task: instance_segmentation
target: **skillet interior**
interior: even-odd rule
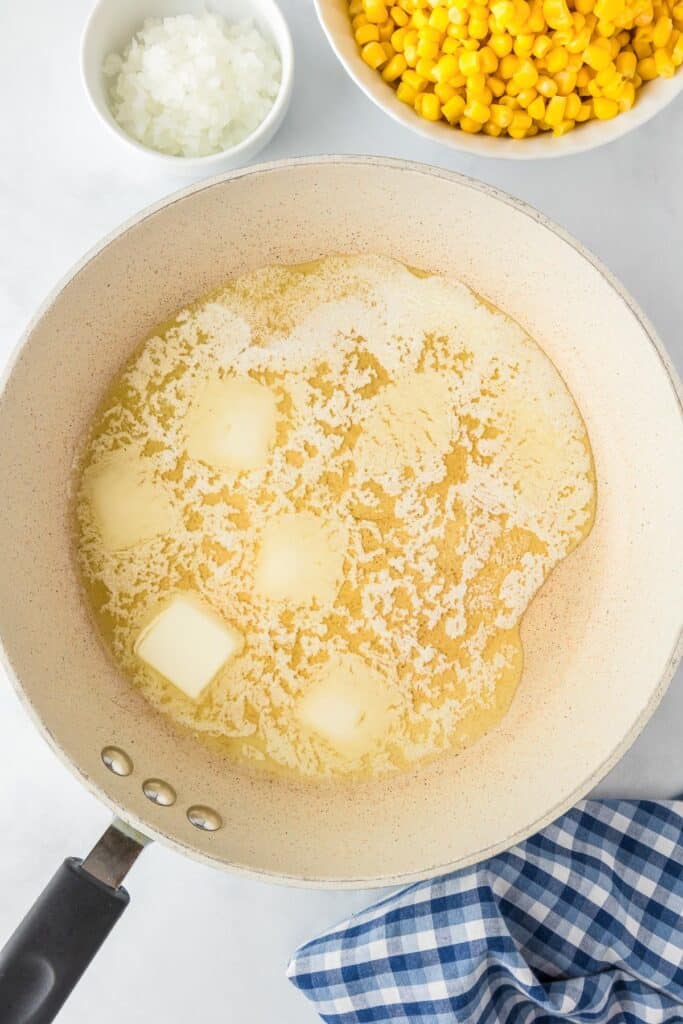
[[[39,314],[24,340],[0,403],[1,546],[0,633],[21,693],[43,724],[49,739],[92,788],[125,818],[152,835],[219,863],[288,881],[320,885],[388,884],[436,873],[509,845],[554,817],[595,783],[642,727],[668,683],[680,636],[680,597],[683,587],[683,421],[672,375],[640,315],[601,270],[531,210],[463,177],[417,165],[364,158],[329,158],[264,166],[200,185],[141,215],[86,259]],[[313,784],[246,774],[161,719],[117,673],[93,632],[73,568],[68,483],[74,455],[104,388],[144,334],[188,301],[244,271],[273,262],[299,263],[333,252],[380,252],[419,267],[456,275],[522,323],[552,357],[582,410],[594,448],[598,484],[598,517],[589,539],[555,571],[528,611],[523,626],[525,669],[520,690],[502,726],[466,753],[405,775],[359,784]],[[141,792],[148,777],[166,779],[179,793],[174,807],[155,807]],[[225,824],[217,832],[200,832],[187,821],[186,809],[200,803],[218,810]],[[124,779],[106,770],[99,753],[109,743],[127,750],[135,767]],[[412,216],[397,216],[410,195]]]

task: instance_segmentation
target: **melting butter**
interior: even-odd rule
[[[466,747],[499,722],[514,696],[524,664],[519,629],[526,607],[549,574],[590,532],[595,510],[595,484],[589,439],[578,409],[554,365],[522,328],[456,282],[377,257],[332,257],[301,268],[267,268],[242,277],[187,309],[146,339],[104,398],[82,458],[77,505],[78,549],[85,588],[104,636],[123,671],[156,708],[238,760],[307,775],[379,774]],[[244,640],[221,648],[183,691],[153,666],[169,661],[160,647],[146,665],[135,645],[155,609],[171,606],[178,595],[190,595]]]

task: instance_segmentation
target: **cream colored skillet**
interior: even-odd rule
[[[614,280],[571,240],[527,206],[455,174],[397,161],[343,157],[266,165],[200,184],[142,213],[86,257],[40,311],[23,340],[5,384],[0,406],[0,543],[4,554],[0,582],[0,632],[10,673],[25,704],[53,748],[118,817],[86,861],[66,861],[0,957],[0,1019],[6,1024],[50,1021],[128,901],[120,882],[147,836],[215,865],[294,885],[361,887],[403,883],[476,861],[506,847],[550,821],[590,789],[631,743],[661,698],[680,653],[683,581],[683,417],[674,373],[651,327]],[[594,448],[598,487],[597,520],[588,540],[556,570],[530,607],[523,624],[525,667],[519,693],[501,726],[464,754],[384,780],[332,785],[248,774],[161,718],[117,672],[94,632],[74,573],[69,485],[74,458],[104,388],[147,331],[191,300],[238,274],[262,265],[308,261],[329,253],[379,252],[418,267],[457,276],[523,324],[551,356],[579,404]]]

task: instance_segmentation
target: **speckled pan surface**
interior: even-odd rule
[[[360,885],[402,882],[475,860],[535,830],[588,790],[636,735],[662,695],[680,648],[683,565],[683,419],[672,371],[642,317],[607,275],[534,211],[466,178],[423,166],[365,158],[327,158],[267,165],[201,184],[143,213],[88,256],[43,308],[22,342],[0,402],[0,543],[4,558],[0,584],[0,636],[21,693],[52,742],[92,789],[131,824],[181,849],[223,865],[297,884]],[[520,691],[502,726],[465,754],[408,774],[365,784],[320,785],[242,774],[161,719],[115,672],[92,630],[72,565],[68,485],[72,461],[103,389],[144,333],[192,298],[243,271],[272,262],[297,263],[332,252],[378,251],[430,270],[455,274],[519,320],[539,340],[565,377],[585,417],[595,453],[599,492],[597,522],[587,542],[554,573],[526,615],[523,629],[526,663]],[[103,765],[100,751],[111,744],[124,750],[133,762],[132,774],[117,777]],[[201,832],[188,821],[187,809],[198,804],[219,812],[223,827]],[[166,781],[178,796],[171,806],[151,803],[141,788],[148,779]],[[392,215],[408,191],[415,213],[409,221]]]

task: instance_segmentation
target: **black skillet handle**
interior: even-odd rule
[[[85,862],[71,857],[62,864],[0,953],[0,1021],[4,1024],[51,1024],[82,975],[129,903],[128,891],[119,886],[110,861],[105,864],[102,857],[102,843],[112,847],[111,832],[116,832],[112,842],[120,848],[127,843],[132,844],[128,856],[128,867],[143,847],[135,841],[121,834],[112,826]]]

